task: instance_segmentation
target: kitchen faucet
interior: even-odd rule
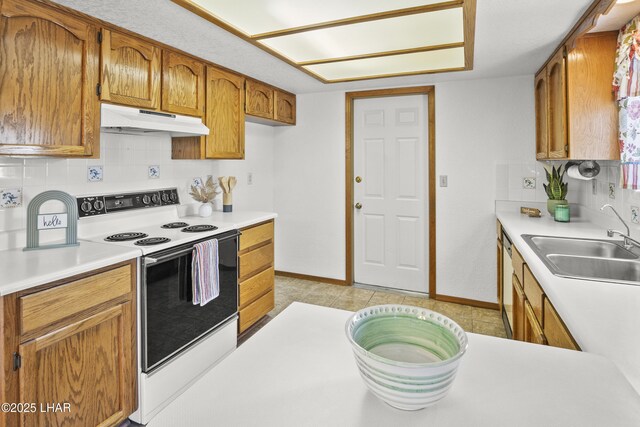
[[[626,234],[616,230],[610,229],[607,230],[607,236],[612,237],[616,234],[620,235],[624,240],[624,247],[629,250],[634,246],[640,248],[640,242],[630,237],[630,229],[628,225],[611,204],[605,204],[599,209],[603,212],[606,207],[610,208],[622,223],[626,230]]]

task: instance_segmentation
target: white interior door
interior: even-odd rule
[[[426,226],[428,217],[427,191],[428,187],[427,110],[427,95],[402,96],[359,99],[354,101],[354,177],[361,177],[353,182],[354,208],[354,280],[358,283],[428,293],[428,244],[428,230]]]

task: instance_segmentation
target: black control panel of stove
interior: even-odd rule
[[[134,209],[151,208],[179,204],[179,196],[176,188],[158,190],[121,194],[78,197],[77,200],[79,218],[118,212]]]

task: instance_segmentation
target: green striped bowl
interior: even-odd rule
[[[445,396],[453,383],[460,361],[467,348],[467,337],[465,332],[456,322],[441,314],[424,308],[401,305],[383,305],[366,308],[357,312],[346,322],[346,334],[352,345],[357,365],[364,382],[375,395],[393,407],[406,410],[416,410],[432,405]]]

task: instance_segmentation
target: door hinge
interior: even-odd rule
[[[569,152],[569,148],[568,144],[564,146],[564,150],[567,154]]]
[[[13,370],[15,371],[21,368],[21,356],[19,353],[15,352],[14,354],[13,352]]]
[[[103,38],[102,33],[100,30],[97,34],[97,41],[98,43],[102,43]]]
[[[101,95],[101,84],[98,83],[96,86],[96,95],[99,96]]]

